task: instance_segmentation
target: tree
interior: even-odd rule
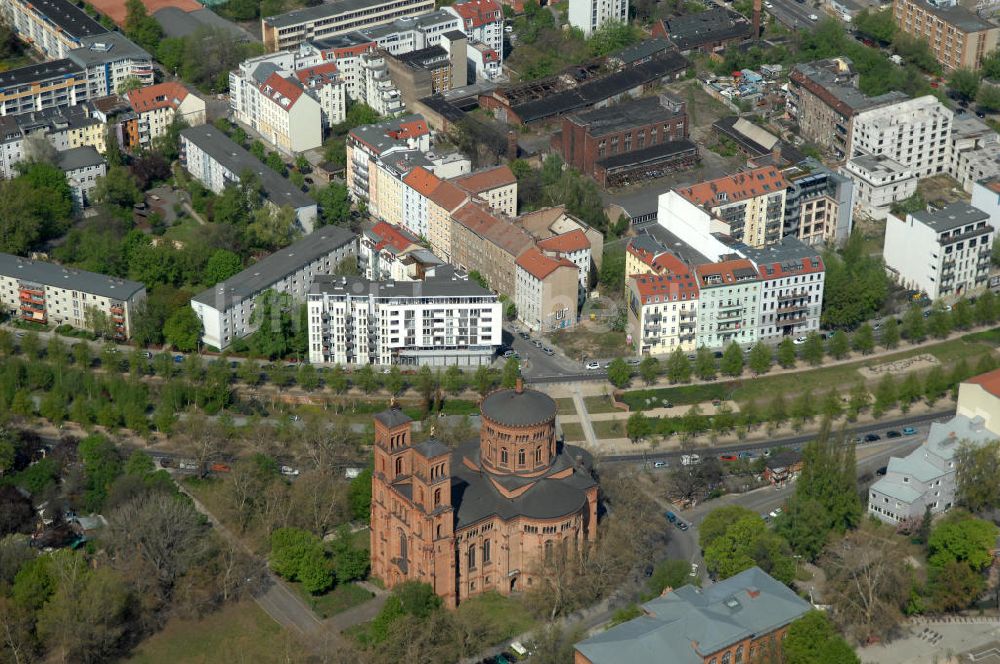
[[[704,380],[711,380],[715,378],[717,369],[714,354],[707,348],[702,346],[697,349],[695,361],[695,372],[699,379]]]
[[[734,342],[731,342],[725,349],[720,364],[720,370],[725,375],[735,377],[742,374],[744,362],[743,352],[739,345]]]
[[[691,364],[686,353],[677,347],[670,355],[667,364],[667,374],[668,378],[671,383],[680,383],[689,382],[691,375]]]
[[[811,611],[795,621],[790,626],[782,645],[783,660],[785,664],[858,664],[860,660],[849,645],[839,634],[823,612]]]
[[[132,173],[124,166],[109,168],[106,176],[97,178],[94,189],[93,198],[95,202],[123,216],[126,214],[131,215],[132,207],[143,200],[143,195]]]
[[[701,549],[706,549],[718,539],[723,536],[728,528],[741,519],[752,516],[760,518],[756,513],[745,507],[738,505],[730,505],[714,509],[706,515],[699,527],[699,537],[698,544]]]
[[[853,19],[852,24],[857,31],[879,42],[888,43],[892,42],[897,30],[896,24],[893,18],[891,10],[876,10],[864,9]]]
[[[875,391],[875,397],[873,410],[873,414],[876,418],[881,417],[882,414],[896,406],[898,399],[898,393],[895,380],[892,375],[887,373],[879,382]]]
[[[991,552],[995,545],[1000,529],[991,522],[973,517],[959,510],[951,512],[933,528],[928,543],[928,561],[931,566],[939,568],[953,562],[967,563],[972,569],[978,572],[983,570],[991,564],[993,557]]]
[[[164,336],[167,342],[182,352],[191,352],[197,349],[202,330],[202,324],[200,319],[190,306],[179,308],[169,317],[164,325]]]
[[[818,366],[822,363],[824,351],[822,339],[817,332],[813,331],[807,337],[802,349],[802,353],[803,359],[807,361],[811,366]]]
[[[881,343],[884,348],[892,350],[898,345],[900,338],[900,330],[896,318],[890,316],[886,321],[881,330]]]
[[[313,534],[301,529],[288,527],[275,530],[271,536],[271,552],[269,556],[269,565],[275,573],[287,579],[301,581],[305,589],[311,593],[320,593],[330,588],[335,582],[333,567],[327,557],[321,540]]]
[[[223,249],[218,249],[210,257],[205,267],[204,274],[204,283],[214,285],[222,282],[239,273],[242,269],[242,260],[238,255],[231,251]]]
[[[299,386],[308,391],[313,391],[319,387],[319,376],[315,367],[309,363],[303,363],[298,368],[296,377],[296,381]]]
[[[246,230],[248,243],[255,247],[270,251],[289,245],[296,235],[296,210],[287,204],[277,209],[271,206],[262,207],[254,211],[251,221]]]
[[[668,559],[657,564],[652,574],[647,582],[647,586],[651,594],[658,596],[667,588],[677,588],[691,583],[690,570],[690,563],[685,560]]]
[[[748,359],[749,367],[754,374],[759,375],[766,373],[770,370],[773,359],[773,354],[771,348],[765,343],[758,341],[751,349]]]
[[[89,511],[100,512],[111,485],[122,472],[122,461],[113,443],[101,435],[92,435],[83,439],[78,446],[78,454],[83,465],[86,482],[86,491],[84,495],[84,504]]]
[[[395,395],[401,392],[404,386],[404,380],[400,369],[398,365],[393,365],[390,369],[389,373],[384,376],[384,387],[391,395]]]
[[[998,313],[997,299],[991,290],[986,290],[977,300],[973,312],[974,321],[978,324],[983,325],[992,323],[996,320]],[[1000,246],[1000,243],[994,242],[994,248]]]
[[[950,313],[945,311],[941,306],[935,306],[931,311],[930,315],[927,319],[927,330],[934,338],[941,339],[946,338],[950,333],[952,329],[952,321]]]
[[[258,296],[254,306],[252,322],[257,325],[257,329],[248,341],[251,350],[254,354],[271,359],[284,356],[291,350],[294,333],[290,309],[292,305],[290,297],[285,293],[280,293],[269,289]]]
[[[927,588],[931,608],[937,611],[956,611],[966,608],[976,600],[982,593],[985,585],[984,578],[966,562],[950,561],[940,566],[933,567],[930,572]]]
[[[1000,483],[994,480],[1000,476],[1000,441],[992,441],[978,445],[962,440],[955,454],[955,463],[957,485],[956,490],[956,501],[974,513],[985,512],[1000,508]]]
[[[924,381],[924,396],[929,406],[932,405],[938,400],[945,395],[949,388],[948,381],[940,365],[935,365],[926,375]]]
[[[975,71],[965,68],[960,68],[953,71],[948,79],[948,88],[967,101],[975,99],[980,86],[980,75]]]
[[[797,355],[794,343],[790,337],[786,336],[779,344],[777,350],[777,360],[781,367],[787,369],[792,368],[796,365]]]
[[[825,277],[823,292],[823,305],[822,322],[825,327],[850,328],[870,318],[883,304],[888,294],[888,279],[881,259],[870,255],[866,250],[863,234],[857,230],[851,234],[840,255],[831,250],[824,253]]]
[[[511,357],[506,360],[501,375],[501,386],[508,389],[514,388],[518,379],[521,377],[520,364],[516,358]]]
[[[732,524],[706,548],[704,556],[706,567],[721,578],[728,578],[756,565],[782,582],[790,583],[795,575],[795,562],[788,544],[780,535],[769,529],[759,515],[752,514],[741,518]]]
[[[842,330],[836,330],[828,340],[827,349],[828,354],[836,360],[840,360],[846,357],[850,348],[850,341],[846,333]]]
[[[874,349],[875,342],[874,337],[874,332],[872,326],[866,322],[861,325],[854,333],[851,338],[851,348],[856,351],[864,355],[870,354]]]
[[[918,343],[924,340],[926,336],[926,327],[923,312],[918,304],[912,304],[904,315],[902,326],[902,335],[908,339],[911,343]]]
[[[459,394],[464,390],[466,385],[465,374],[457,366],[452,365],[445,371],[443,379],[443,386],[446,391],[452,394]]]
[[[346,186],[338,182],[333,182],[329,185],[316,191],[315,196],[319,207],[320,217],[323,223],[327,225],[343,225],[349,222],[351,217],[351,203]]]
[[[633,443],[637,443],[641,440],[649,436],[653,431],[653,426],[651,421],[645,414],[640,411],[636,411],[630,415],[627,424],[627,434],[629,438]]]
[[[608,379],[616,388],[623,388],[628,385],[631,379],[631,370],[625,360],[619,357],[614,359],[610,364],[608,368]]]
[[[963,298],[956,302],[951,311],[952,326],[957,329],[962,330],[966,330],[970,328],[973,322],[974,315],[972,306],[967,299]]]
[[[644,382],[648,385],[654,384],[660,372],[660,362],[654,357],[646,357],[641,361],[639,368],[639,372]]]
[[[151,53],[155,53],[163,36],[163,32],[158,22],[149,15],[144,4],[139,0],[127,0],[125,4],[126,8],[126,16],[124,28],[126,35],[142,47]]]
[[[976,104],[987,111],[993,111],[1000,110],[1000,87],[994,84],[985,84],[980,87],[976,97]]]

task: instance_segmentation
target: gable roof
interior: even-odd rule
[[[701,288],[729,285],[740,282],[757,281],[758,273],[751,262],[746,259],[734,259],[711,263],[698,265],[695,269]]]
[[[304,85],[312,85],[319,82],[323,83],[336,81],[336,75],[338,71],[337,65],[335,61],[327,61],[317,65],[303,68],[295,71],[296,78]]]
[[[468,194],[464,191],[449,181],[440,181],[429,197],[438,207],[451,212],[463,205],[468,199]]]
[[[271,73],[260,87],[261,92],[276,104],[285,109],[291,108],[304,92],[303,88],[296,82],[285,78],[276,73]]]
[[[562,257],[556,258],[545,255],[537,247],[532,247],[520,255],[515,262],[519,266],[538,280],[543,280],[558,269],[562,267],[568,267],[572,269],[576,272],[578,268],[574,263]]]
[[[699,292],[698,281],[692,273],[687,271],[679,273],[634,275],[630,277],[634,282],[641,304],[647,304],[680,300],[693,300],[698,298]]]
[[[748,199],[780,192],[789,187],[782,174],[775,166],[767,166],[747,171],[743,171],[712,180],[706,181],[676,190],[684,198],[697,205],[709,208],[726,205]]]
[[[190,93],[184,86],[176,82],[166,82],[133,90],[127,93],[126,97],[134,112],[142,113],[168,107],[176,109]]]
[[[536,244],[539,248],[553,251],[566,252],[580,251],[591,248],[591,244],[585,233],[579,229],[574,229],[572,231],[541,240]]]
[[[467,0],[469,1],[455,3],[451,7],[463,20],[467,27],[480,27],[488,23],[496,22],[502,20],[502,15],[499,4],[493,0]]]
[[[370,231],[365,231],[365,235],[375,241],[375,249],[380,250],[386,247],[390,247],[397,252],[403,251],[409,247],[418,243],[418,239],[406,230],[383,221],[379,221]]]
[[[994,396],[1000,398],[1000,369],[997,369],[971,378],[964,382],[978,385]]]
[[[425,197],[429,197],[442,182],[434,173],[420,166],[416,166],[403,179],[405,184]]]
[[[495,167],[484,169],[452,180],[455,184],[472,193],[480,193],[501,187],[516,184],[516,178],[507,165],[500,165]]]

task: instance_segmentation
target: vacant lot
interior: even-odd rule
[[[552,334],[552,341],[561,348],[568,357],[581,362],[586,358],[609,358],[630,356],[633,352],[632,348],[625,343],[626,337],[624,332],[607,331],[603,329],[590,329],[588,320],[568,330],[561,330]]]

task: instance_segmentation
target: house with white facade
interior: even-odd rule
[[[16,165],[24,160],[39,156],[32,152],[40,149],[47,151],[49,145],[58,152],[89,145],[102,153],[106,150],[106,124],[95,114],[91,102],[63,108],[50,108],[40,111],[0,117],[0,178],[9,179],[17,176]]]
[[[763,248],[746,248],[743,252],[757,270],[761,286],[757,327],[760,341],[776,342],[787,336],[795,338],[819,330],[825,277],[825,267],[820,253],[814,248],[791,236],[786,236],[780,243]]]
[[[293,302],[304,302],[311,285],[318,276],[332,274],[345,259],[357,257],[357,237],[348,230],[332,226],[326,226],[267,256],[240,273],[196,295],[190,303],[203,325],[202,342],[221,351],[237,340],[253,333],[261,323],[253,317],[256,299],[266,291],[271,290],[286,296]]]
[[[465,0],[444,8],[461,21],[460,29],[468,36],[469,42],[468,56],[474,67],[477,80],[492,80],[498,77],[502,71],[503,55],[503,36],[504,18],[500,3],[495,0]]]
[[[722,261],[694,266],[694,271],[698,279],[699,295],[696,347],[720,348],[734,342],[745,348],[753,345],[759,338],[760,305],[762,300],[762,282],[752,262],[745,258],[729,258]]]
[[[955,202],[939,210],[915,212],[902,219],[892,214],[887,215],[885,240],[883,255],[888,270],[902,286],[925,292],[931,299],[963,297],[987,286],[991,262],[991,249],[996,232],[987,213],[963,202]]]
[[[1000,175],[978,181],[973,184],[971,202],[972,206],[986,213],[992,227],[1000,235]]]
[[[422,279],[445,263],[419,244],[420,240],[403,228],[379,221],[370,229],[362,232],[359,243],[359,266],[366,278],[372,281],[413,281]]]
[[[637,353],[641,355],[667,355],[678,349],[689,353],[696,350],[699,292],[698,279],[691,269],[676,257],[666,253],[661,259],[667,268],[663,274],[636,274],[626,277],[626,296],[628,300],[628,327]]]
[[[83,38],[80,47],[69,52],[66,57],[86,70],[88,79],[88,98],[93,99],[103,96],[120,93],[123,84],[136,82],[142,86],[152,85],[154,81],[154,63],[151,55],[119,32],[104,32],[104,33]]]
[[[873,155],[867,154],[850,159],[843,168],[843,172],[855,182],[855,200],[858,211],[876,220],[884,219],[893,204],[908,198],[916,192],[917,179],[908,167],[883,154]]]
[[[65,175],[72,194],[74,205],[78,211],[90,206],[92,193],[97,184],[97,179],[107,175],[107,162],[101,153],[91,146],[83,146],[66,150],[58,153],[58,165]]]
[[[574,326],[577,322],[579,277],[579,269],[577,265],[557,253],[548,255],[536,247],[531,247],[519,255],[515,261],[515,281],[514,298],[518,319],[529,329],[534,331],[549,332]]]
[[[949,171],[950,158],[949,151],[954,113],[936,97],[929,95],[860,111],[854,118],[849,155],[855,157],[866,154],[886,156],[904,165],[919,179]]]
[[[569,4],[568,17],[571,26],[580,29],[588,38],[595,31],[607,23],[612,22],[624,23],[628,21],[629,5],[628,0],[570,0]]]
[[[462,30],[461,21],[446,7],[420,16],[403,18],[384,25],[365,28],[358,31],[360,35],[377,43],[378,47],[395,56],[405,54],[438,45],[443,34],[455,30]]]
[[[309,361],[313,364],[431,366],[489,366],[502,339],[502,306],[497,296],[476,283],[444,269],[420,281],[372,281],[358,277],[320,276],[315,279],[308,293]]]
[[[182,121],[187,126],[206,124],[206,102],[178,82],[166,82],[130,91],[124,96],[137,116],[138,133],[140,145],[148,149],[152,140],[166,134],[175,119]]]

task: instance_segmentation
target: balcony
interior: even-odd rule
[[[775,320],[775,324],[780,326],[797,325],[806,322],[808,318],[804,315],[785,318],[779,318]]]
[[[780,306],[775,310],[777,314],[781,315],[782,314],[795,312],[807,310],[808,306],[804,304]]]
[[[684,329],[694,329],[696,326],[696,321],[692,320],[688,321],[683,320],[679,322],[679,328],[683,330]]]
[[[803,298],[807,297],[807,292],[800,290],[792,291],[784,294],[780,294],[777,298],[779,302],[786,301]]]

